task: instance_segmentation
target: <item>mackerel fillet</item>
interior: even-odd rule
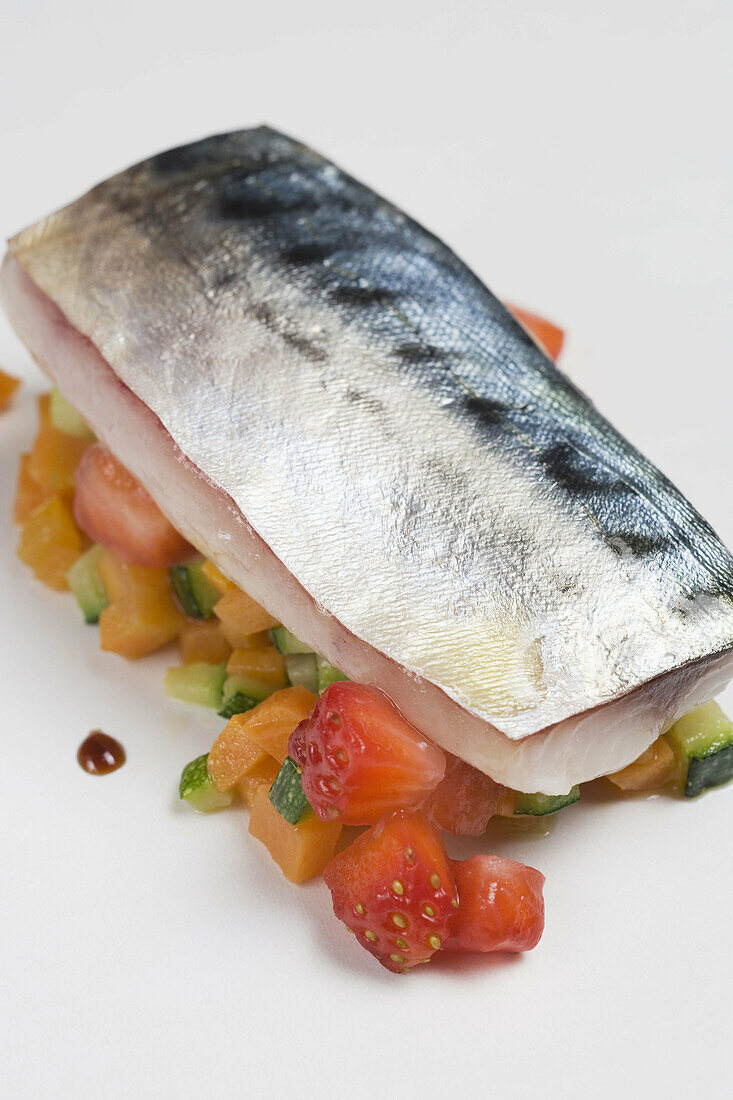
[[[669,481],[604,419],[470,270],[436,237],[312,150],[267,127],[213,137],[154,157],[121,173],[12,239],[2,272],[2,297],[10,319],[34,356],[115,455],[135,473],[177,529],[282,622],[351,677],[383,687],[417,726],[445,747],[515,789],[553,793],[628,764],[682,712],[712,697],[733,675],[733,559],[710,527]]]

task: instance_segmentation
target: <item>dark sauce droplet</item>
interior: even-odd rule
[[[99,730],[91,732],[78,749],[77,759],[81,767],[91,775],[106,775],[120,768],[126,762],[126,756],[124,748],[118,741]]]

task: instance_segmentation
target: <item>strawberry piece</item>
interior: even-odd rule
[[[505,951],[516,952],[530,950],[539,942],[544,928],[544,903],[542,889],[546,878],[535,869],[509,859],[488,855],[479,855],[463,861],[453,861],[453,870],[460,900],[460,907],[454,918],[450,937],[444,945],[447,950],[481,952]]]
[[[324,692],[304,728],[296,730],[290,750],[301,767],[303,789],[316,814],[324,820],[351,825],[372,825],[388,810],[416,808],[442,779],[445,769],[445,756],[441,749],[426,740],[404,717],[388,697],[378,689],[346,681],[331,683]]]
[[[359,942],[389,970],[399,972],[428,961],[448,937],[459,903],[453,872],[440,834],[421,812],[398,811],[385,815],[376,825],[360,836],[325,867],[324,878],[331,892],[335,914],[356,936]]]
[[[507,308],[512,314],[531,334],[551,359],[556,363],[564,342],[564,332],[556,325],[542,317],[519,307],[507,304]]]
[[[306,730],[309,719],[307,718],[301,721],[290,736],[288,747],[288,756],[302,769],[306,760]]]
[[[438,827],[455,835],[479,836],[485,832],[489,820],[496,812],[502,787],[482,772],[452,754],[446,754],[447,761],[445,775],[438,785],[419,807]]]
[[[79,527],[93,540],[114,553],[125,562],[150,567],[167,567],[194,553],[193,548],[173,527],[141,484],[113,455],[100,444],[94,444],[84,451],[75,473],[74,517]]]

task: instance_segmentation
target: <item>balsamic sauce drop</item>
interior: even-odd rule
[[[124,748],[118,741],[99,730],[91,732],[78,749],[77,756],[78,763],[89,774],[102,776],[110,773],[121,767],[126,762],[126,756]]]

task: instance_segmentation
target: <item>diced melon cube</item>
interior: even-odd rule
[[[224,635],[234,648],[246,645],[247,638],[253,634],[277,625],[277,621],[248,595],[236,588],[229,588],[215,606],[213,611],[222,624]]]
[[[283,657],[272,644],[261,649],[251,648],[238,648],[233,651],[228,660],[227,671],[229,675],[235,675],[244,676],[268,687],[275,688],[286,688],[288,683]]]
[[[303,882],[321,873],[334,854],[338,843],[341,827],[338,823],[324,822],[311,812],[295,825],[289,824],[274,807],[270,801],[268,788],[263,784],[254,792],[248,832],[263,843],[288,880],[294,883]]]
[[[259,651],[274,648],[269,630],[262,630],[249,635],[240,642],[237,649],[242,650],[257,650]]]
[[[317,697],[302,686],[298,685],[275,692],[241,717],[247,721],[247,733],[256,744],[281,764],[288,754],[288,744],[290,736],[298,724],[310,714],[317,702]]]
[[[209,773],[219,789],[223,791],[229,790],[243,778],[254,771],[267,760],[271,760],[277,771],[277,763],[250,737],[247,721],[251,712],[244,712],[232,716],[223,730],[215,741],[209,754]]]
[[[224,637],[220,623],[214,619],[188,621],[178,636],[178,646],[183,663],[205,662],[216,664],[227,661],[232,651],[230,646]]]
[[[679,769],[674,753],[664,737],[660,736],[644,753],[624,769],[607,776],[612,784],[623,791],[639,791],[654,790],[679,779]]]
[[[240,779],[237,785],[240,795],[247,806],[251,810],[256,793],[262,786],[267,795],[279,771],[279,766],[275,760],[268,756],[263,754],[261,761],[249,772]]]
[[[28,473],[45,494],[64,491],[73,492],[76,468],[83,453],[90,441],[62,432],[49,424],[41,427],[31,449],[27,465]]]
[[[49,496],[35,480],[29,472],[30,454],[21,454],[16,487],[16,493],[14,507],[14,521],[18,524],[23,523],[30,513]]]
[[[85,549],[84,537],[75,524],[69,503],[57,493],[42,502],[29,514],[23,523],[17,552],[21,560],[31,568],[38,579],[55,590],[65,590],[69,588],[66,574]]]
[[[0,370],[0,412],[8,407],[15,392],[20,385],[20,381],[16,378]]]
[[[98,571],[111,605],[101,612],[99,620],[101,648],[135,660],[166,645],[175,639],[186,621],[174,599],[168,576],[167,570],[144,567],[124,562],[108,550],[99,562]]]

